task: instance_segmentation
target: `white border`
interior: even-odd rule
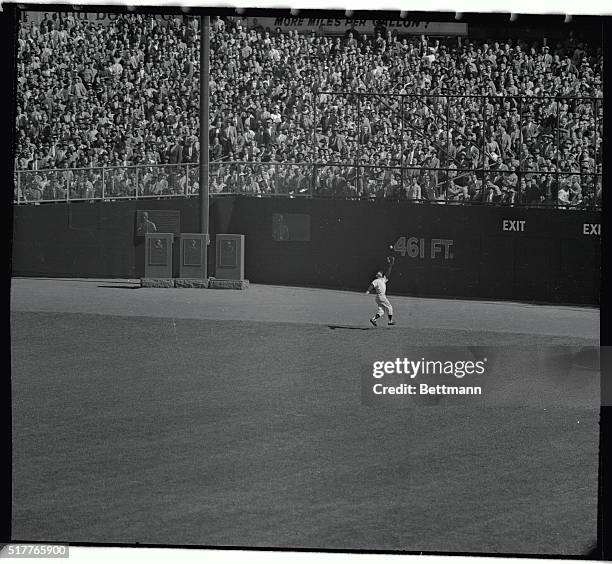
[[[532,14],[608,15],[612,15],[612,3],[608,0],[540,0],[536,3],[532,0],[472,0],[430,0],[426,3],[391,0],[381,0],[376,3],[376,10],[404,11],[417,10],[430,11],[487,13]],[[292,9],[313,9],[372,10],[373,5],[371,0],[354,0],[350,2],[346,0],[321,1],[311,0],[222,0],[169,0],[164,2],[157,0],[131,0],[127,1],[109,0],[82,0],[78,2],[63,0],[22,0],[18,2],[11,2],[19,5],[52,3],[83,6],[87,5],[150,6],[261,8]]]
[[[302,552],[249,551],[233,550],[120,548],[110,547],[91,548],[71,546],[69,562],[73,564],[84,562],[95,564],[116,564],[145,562],[149,564],[183,563],[230,564],[243,563],[258,564],[340,564],[347,562],[354,564],[534,564],[543,562],[537,559],[513,558],[421,556],[417,555],[390,555]],[[587,15],[612,15],[612,1],[607,0],[514,0],[510,3],[506,0],[429,0],[425,5],[418,2],[399,2],[391,0],[383,0],[376,4],[377,10],[406,11],[415,10],[465,13],[552,14]],[[103,1],[82,0],[78,3],[58,0],[22,0],[14,3],[20,6],[30,4],[65,4],[69,6],[93,6],[97,5],[136,6],[225,7],[246,8],[372,10],[372,0],[334,1],[299,0],[285,3],[281,0],[233,1],[172,0],[163,2],[157,0]],[[545,564],[567,564],[571,562],[583,563],[588,561],[581,561],[545,559]],[[40,564],[40,559],[20,559],[19,562],[36,562]]]

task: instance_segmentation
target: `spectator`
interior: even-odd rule
[[[565,180],[561,185],[558,191],[558,205],[564,207],[570,204],[570,193]]]
[[[417,177],[413,176],[411,180],[410,186],[408,190],[408,194],[407,196],[409,200],[421,200],[421,188],[417,181]]]

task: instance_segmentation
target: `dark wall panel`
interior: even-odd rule
[[[216,232],[246,234],[245,274],[252,282],[360,289],[367,287],[376,269],[385,266],[385,256],[391,252],[389,246],[404,241],[403,249],[395,252],[396,260],[390,292],[421,296],[442,296],[594,304],[599,304],[600,276],[600,238],[583,225],[600,223],[599,212],[356,201],[231,197],[211,200],[210,220],[212,243]],[[194,199],[184,199],[14,206],[13,274],[21,276],[140,277],[144,271],[144,239],[134,235],[136,210],[179,210],[182,232],[198,232],[199,202]],[[310,216],[310,241],[286,241],[273,237],[273,214],[305,214]],[[209,273],[214,274],[213,264],[209,259]]]
[[[313,285],[354,289],[366,288],[376,269],[383,266],[388,247],[401,237],[417,239],[417,255],[394,253],[397,257],[390,292],[427,296],[449,296],[553,302],[597,304],[599,300],[600,237],[583,234],[583,224],[600,222],[599,212],[489,207],[467,207],[347,201],[257,199],[239,198],[236,204],[232,221],[232,230],[246,234],[246,276],[254,282]],[[311,213],[312,239],[310,243],[273,241],[271,233],[273,213]],[[453,242],[448,247],[450,256],[445,257],[446,245],[438,243],[432,254],[432,243],[436,240]],[[570,247],[562,240],[571,241]]]
[[[12,262],[13,274],[17,276],[94,277],[141,277],[144,273],[144,237],[135,236],[136,210],[179,210],[181,232],[199,232],[199,204],[197,198],[189,199],[155,200],[60,204],[15,206]],[[227,230],[234,202],[233,198],[214,199],[211,204],[211,229],[218,232]]]

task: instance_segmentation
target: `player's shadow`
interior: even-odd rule
[[[332,330],[340,329],[351,330],[367,331],[371,329],[372,328],[366,327],[349,326],[339,325],[328,325],[328,328]]]

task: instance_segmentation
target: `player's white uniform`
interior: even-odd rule
[[[393,316],[393,308],[386,296],[386,284],[388,280],[386,276],[382,276],[384,277],[374,279],[371,284],[375,290],[376,294],[375,300],[378,307],[377,314],[382,317],[385,314],[385,308],[389,316]]]

